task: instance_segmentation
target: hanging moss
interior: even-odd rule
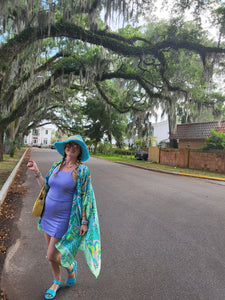
[[[225,53],[224,49],[204,47],[196,43],[179,40],[167,40],[153,45],[142,39],[141,45],[120,35],[110,33],[106,30],[98,30],[97,25],[100,8],[99,3],[104,4],[106,20],[113,19],[116,12],[124,21],[132,17],[135,18],[146,5],[150,5],[152,1],[130,0],[106,0],[102,1],[92,0],[62,0],[58,1],[22,0],[1,0],[0,9],[2,32],[10,28],[8,33],[9,41],[2,41],[0,52],[0,79],[1,97],[9,92],[7,103],[2,103],[1,110],[6,118],[14,110],[11,102],[12,96],[10,88],[15,91],[17,104],[28,97],[30,105],[39,106],[46,102],[47,94],[43,94],[44,89],[48,87],[58,93],[66,103],[67,91],[62,87],[69,86],[76,79],[76,85],[78,81],[74,75],[78,74],[81,87],[91,87],[97,81],[115,78],[123,78],[118,85],[118,93],[120,100],[118,105],[115,100],[108,97],[110,89],[102,84],[99,91],[108,103],[124,111],[135,109],[149,108],[155,99],[164,98],[167,102],[173,95],[167,90],[180,90],[180,88],[172,85],[168,79],[166,58],[163,54],[171,49],[180,49],[185,48],[200,54],[203,59],[204,66],[208,67],[205,71],[206,79],[210,78],[210,69],[205,58],[210,59],[204,55],[208,52],[217,52]],[[79,58],[70,57],[67,61],[60,58],[53,68],[36,73],[39,67],[44,63],[47,56],[48,46],[44,46],[42,40],[46,37],[62,37],[58,49],[65,51],[65,38],[84,41],[82,47],[77,47],[78,51],[87,53],[86,57],[77,52],[72,53]],[[151,74],[147,72],[131,72],[137,67],[145,67],[152,63],[152,57],[160,65],[158,69],[157,90],[153,88],[147,75]],[[131,93],[123,86],[129,81],[133,81],[139,90],[144,89],[147,95],[143,101],[132,103],[132,94],[134,87],[130,85]],[[97,55],[90,55],[87,50],[91,48],[90,44],[100,45]],[[113,73],[112,60],[117,55],[116,69],[119,65],[118,61],[121,60],[121,70]],[[123,57],[139,57],[141,62],[133,60],[130,66]],[[38,96],[33,92],[33,99],[29,98],[28,91],[35,91],[43,93]],[[43,87],[44,77],[49,80],[47,86]],[[143,123],[145,119],[141,115],[136,119]],[[67,43],[67,50],[73,48]],[[64,76],[56,81],[57,76]],[[24,113],[21,106],[20,110],[20,114]],[[122,69],[123,64],[128,67]],[[174,109],[170,112],[174,115]],[[43,88],[38,90],[39,85]],[[148,104],[146,98],[150,99]],[[74,71],[74,62],[76,67]],[[16,85],[20,82],[20,86]]]

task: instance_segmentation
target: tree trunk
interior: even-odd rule
[[[176,132],[176,114],[176,109],[175,102],[171,101],[170,101],[169,105],[170,104],[168,112],[168,118],[169,130],[170,148],[178,148],[177,140],[175,138],[174,140],[174,135]]]
[[[3,142],[4,132],[4,128],[1,128],[0,126],[0,161],[3,161]]]
[[[97,151],[97,147],[98,141],[96,138],[94,148],[94,155],[95,155]]]
[[[3,150],[4,154],[9,154],[10,152],[10,142],[11,144],[10,130],[9,125],[4,131],[4,141]]]

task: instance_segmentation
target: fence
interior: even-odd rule
[[[157,147],[149,147],[148,160],[162,164],[187,168],[202,170],[220,173],[225,173],[225,150],[208,150],[186,149],[164,149]]]

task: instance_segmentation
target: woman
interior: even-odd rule
[[[61,266],[65,267],[68,273],[67,286],[71,286],[76,282],[77,264],[74,258],[78,250],[84,251],[85,257],[88,265],[93,274],[98,277],[101,266],[101,249],[99,225],[97,210],[89,169],[81,163],[89,159],[89,151],[81,136],[75,134],[64,141],[53,144],[56,150],[63,156],[62,160],[55,162],[50,170],[44,179],[41,174],[35,161],[30,160],[27,166],[34,174],[40,187],[45,183],[46,193],[45,206],[43,214],[38,223],[38,229],[44,232],[45,238],[48,246],[47,253],[47,257],[50,263],[54,278],[52,286],[45,292],[45,299],[53,299],[56,295],[57,290],[61,287]]]

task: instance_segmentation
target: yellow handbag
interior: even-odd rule
[[[45,185],[44,184],[34,204],[32,212],[33,216],[37,217],[41,217],[43,212],[45,199],[46,195]]]

